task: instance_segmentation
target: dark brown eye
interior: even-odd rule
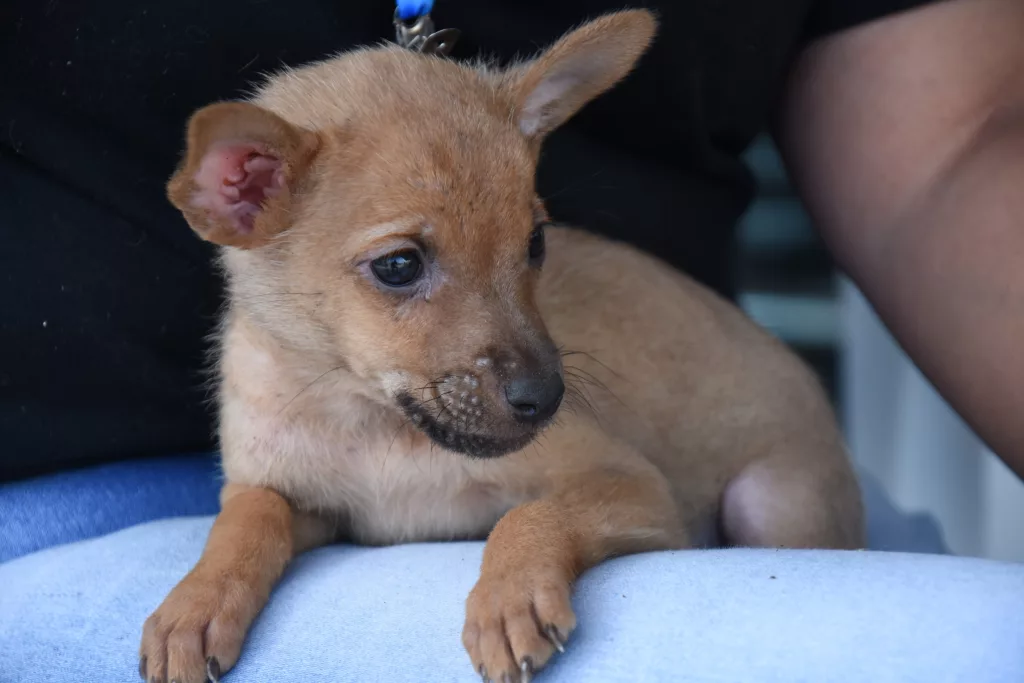
[[[538,264],[542,261],[545,254],[545,244],[544,223],[535,227],[529,238],[528,255],[531,263]]]
[[[416,281],[422,272],[422,261],[419,253],[414,250],[403,250],[376,259],[371,263],[371,267],[378,280],[389,287],[405,287]]]

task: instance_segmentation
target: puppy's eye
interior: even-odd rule
[[[531,262],[537,264],[543,259],[545,252],[545,244],[544,223],[536,227],[530,235],[528,249],[528,255]]]
[[[396,252],[383,256],[371,262],[371,268],[379,281],[390,287],[405,287],[416,281],[422,272],[422,260],[418,252],[410,249]]]

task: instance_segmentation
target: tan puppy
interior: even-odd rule
[[[235,663],[248,629],[291,558],[309,548],[341,539],[373,544],[488,537],[480,579],[468,599],[463,639],[474,668],[487,680],[524,681],[564,646],[575,626],[569,591],[579,573],[612,555],[716,543],[765,546],[857,548],[863,540],[858,490],[829,407],[813,377],[797,359],[725,301],[649,256],[585,233],[551,227],[533,187],[543,137],[629,72],[656,32],[651,14],[635,10],[606,16],[569,34],[537,59],[503,72],[389,48],[358,51],[272,78],[250,102],[215,104],[196,113],[189,127],[187,157],[169,185],[169,195],[198,234],[221,245],[230,294],[220,345],[220,431],[227,486],[203,558],[144,625],[141,673],[151,681],[193,683],[218,677]]]

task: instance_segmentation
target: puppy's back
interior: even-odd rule
[[[549,255],[540,289],[540,307],[554,339],[568,354],[565,359],[569,380],[583,396],[574,408],[594,415],[607,431],[634,444],[681,489],[679,497],[711,502],[741,469],[779,444],[816,453],[822,467],[849,468],[837,425],[818,380],[793,353],[747,318],[740,310],[703,286],[645,253],[582,231],[561,228],[549,230]]]

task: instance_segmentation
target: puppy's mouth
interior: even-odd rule
[[[530,444],[542,429],[538,427],[504,436],[485,433],[467,424],[446,414],[446,408],[438,406],[436,402],[426,402],[416,401],[409,393],[402,393],[397,396],[397,403],[409,420],[435,443],[445,449],[475,458],[496,458],[520,450]],[[477,410],[475,417],[481,418],[481,412]]]

